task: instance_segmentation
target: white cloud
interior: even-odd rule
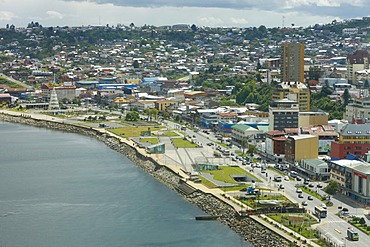
[[[7,11],[0,11],[0,20],[3,21],[9,21],[17,17],[13,12]]]
[[[230,18],[231,23],[237,24],[238,25],[242,24],[244,25],[249,23],[248,20],[247,20],[244,18],[237,18],[234,17]]]
[[[46,12],[46,13],[50,18],[63,19],[65,15],[59,12],[51,10],[47,11]]]

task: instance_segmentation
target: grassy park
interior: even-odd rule
[[[129,126],[131,127],[126,127],[110,129],[108,130],[115,134],[120,136],[127,137],[139,137],[143,131],[148,131],[149,128],[151,132],[160,130],[161,128],[154,126],[149,126],[151,127],[145,126]]]
[[[308,214],[304,213],[301,213],[297,214],[271,214],[267,216],[269,217],[277,222],[282,224],[288,228],[296,232],[305,237],[310,239],[315,238],[315,236],[316,230],[312,230],[311,227],[312,224],[316,224],[317,220]]]
[[[172,141],[174,145],[178,148],[194,148],[198,147],[198,145],[187,140],[185,140],[182,138],[172,138]]]
[[[260,181],[260,180],[250,173],[244,170],[239,167],[227,166],[219,166],[219,169],[215,170],[203,170],[202,172],[208,173],[212,174],[214,179],[220,181],[233,184],[238,184],[238,182],[233,179],[233,176],[238,175],[246,175],[256,180],[254,181]]]
[[[144,142],[149,143],[155,145],[153,144],[157,144],[159,143],[157,138],[155,137],[142,137],[141,139],[140,137],[140,142]]]

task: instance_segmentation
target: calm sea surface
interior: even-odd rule
[[[90,247],[141,246],[211,247],[250,246],[226,226],[214,221],[195,221],[193,217],[203,214],[201,210],[186,201],[179,195],[138,168],[129,160],[92,138],[73,134],[15,124],[0,122],[0,247],[23,247],[86,246]]]

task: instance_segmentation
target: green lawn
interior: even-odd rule
[[[194,148],[198,147],[198,145],[187,140],[185,140],[182,138],[172,138],[172,141],[174,145],[178,148]]]
[[[151,131],[157,131],[161,129],[159,127],[151,126],[137,126],[135,127],[125,127],[119,128],[109,129],[109,131],[120,136],[129,137],[139,137],[142,131],[148,131],[148,129],[149,127]]]
[[[220,166],[220,169],[218,170],[209,170],[203,171],[201,172],[206,172],[212,174],[215,180],[222,181],[228,183],[237,184],[238,182],[233,179],[232,176],[233,175],[246,175],[253,178],[257,181],[261,181],[260,180],[248,172],[244,170],[239,167],[227,166]]]
[[[176,132],[172,131],[166,131],[164,134],[165,136],[170,137],[179,136]]]
[[[217,185],[216,185],[207,179],[201,176],[196,176],[201,179],[201,183],[208,188],[213,189],[213,188],[217,188]]]
[[[240,191],[240,190],[248,188],[250,185],[248,184],[244,184],[246,185],[233,186],[227,187],[223,187],[222,190],[226,192],[233,191]]]
[[[141,139],[140,137],[140,142],[144,142],[154,144],[152,145],[157,144],[159,143],[157,138],[155,137],[142,137]]]

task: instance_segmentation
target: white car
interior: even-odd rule
[[[299,188],[297,188],[296,191],[296,193],[302,193],[302,190]]]
[[[286,177],[285,175],[284,180],[289,181],[289,177],[287,175]]]
[[[319,205],[321,206],[321,207],[325,209],[327,209],[327,208],[326,204],[323,203]]]

